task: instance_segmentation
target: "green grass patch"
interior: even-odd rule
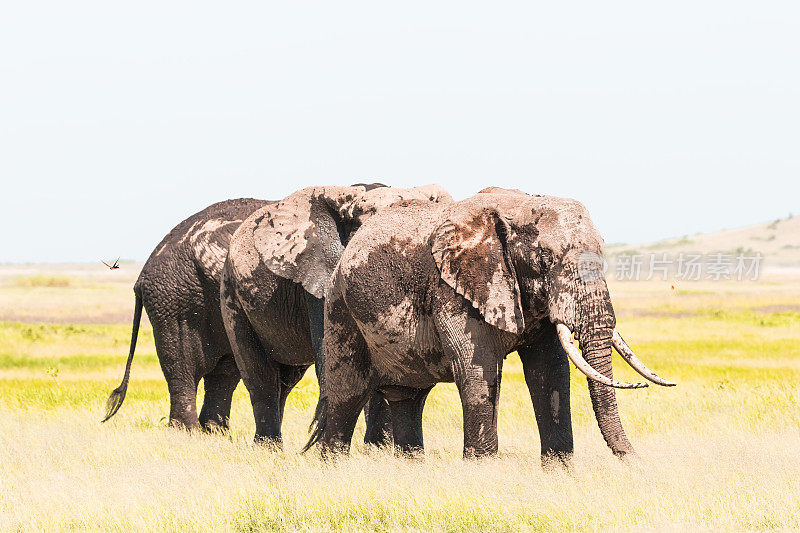
[[[46,369],[53,368],[67,370],[117,368],[124,369],[125,355],[120,354],[106,355],[91,355],[79,354],[59,356],[43,356],[31,357],[0,353],[0,369]],[[137,366],[158,364],[157,356],[151,353],[147,354],[137,354],[134,359]]]
[[[122,324],[118,325],[96,324],[85,325],[69,324],[29,324],[14,322],[0,322],[0,366],[4,361],[13,366],[18,366],[19,358],[32,359],[42,357],[82,356],[93,357],[100,355],[118,354],[123,357],[127,354],[130,344],[131,326]],[[137,356],[155,353],[152,329],[148,327],[141,327],[139,333],[137,344]],[[77,359],[73,359],[72,364],[78,365]]]
[[[102,340],[112,343],[130,342],[131,327],[123,325],[92,324],[88,325],[70,324],[29,324],[13,322],[0,322],[0,339],[6,343],[18,340],[31,342],[60,343],[78,338],[83,341],[94,342]],[[141,328],[139,332],[139,338],[144,342],[152,341],[152,331],[148,328]]]
[[[90,407],[98,409],[105,405],[105,400],[118,383],[86,379],[64,379],[57,377],[49,377],[43,371],[41,377],[0,379],[0,403],[6,407],[30,410],[52,410],[68,407]],[[166,384],[163,380],[152,379],[131,381],[125,401],[126,405],[137,401],[166,403],[167,408],[169,397]]]
[[[731,323],[744,324],[753,326],[776,327],[784,327],[791,328],[800,327],[800,312],[794,311],[788,311],[765,313],[747,309],[738,309],[734,310],[726,309],[703,309],[698,312],[699,315],[708,317],[712,319]]]

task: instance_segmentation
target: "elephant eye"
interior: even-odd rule
[[[554,263],[552,250],[541,248],[539,250],[539,265],[542,271],[548,270],[552,265]]]

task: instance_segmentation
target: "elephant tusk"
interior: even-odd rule
[[[637,372],[648,380],[665,387],[675,386],[676,383],[665,380],[647,367],[634,353],[615,328],[613,335],[612,343],[616,350],[629,365]]]
[[[556,326],[559,339],[569,358],[577,368],[589,378],[611,387],[626,389],[644,388],[649,385],[646,383],[634,383],[620,382],[610,379],[593,368],[583,357],[575,345],[572,337],[572,333],[568,327],[562,324],[557,324]]]

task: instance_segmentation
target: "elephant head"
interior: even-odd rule
[[[379,210],[400,201],[452,202],[450,195],[438,185],[429,185],[405,189],[383,186],[379,184],[365,185],[360,184],[349,187],[341,186],[309,187],[296,192],[265,212],[263,220],[254,231],[254,238],[257,249],[266,266],[275,274],[300,284],[311,294],[318,298],[322,298],[336,264],[350,237],[370,216]]]
[[[636,357],[617,332],[615,316],[602,268],[603,241],[583,205],[573,200],[542,196],[532,196],[516,191],[492,189],[453,205],[446,220],[432,235],[432,253],[444,281],[473,304],[488,323],[523,340],[532,338],[543,319],[555,324],[559,339],[569,358],[588,378],[591,399],[601,433],[614,453],[620,456],[633,451],[623,429],[618,412],[614,388],[644,388],[645,383],[630,384],[612,380],[612,345],[635,370],[651,381],[666,386],[675,385],[658,377]],[[573,333],[578,339],[583,356],[573,344]]]

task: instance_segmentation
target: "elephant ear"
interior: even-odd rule
[[[300,190],[265,211],[254,232],[254,242],[262,261],[268,269],[277,275],[291,280],[302,285],[306,291],[318,298],[323,298],[334,269],[344,249],[351,224],[350,215],[352,203],[366,191],[364,186],[347,187],[312,187]]]
[[[523,332],[524,326],[520,292],[513,264],[506,248],[511,229],[505,220],[494,210],[484,207],[479,209],[453,211],[451,215],[434,233],[432,240],[432,253],[443,280],[459,294],[465,297],[481,314],[488,323],[502,330],[514,333]]]

